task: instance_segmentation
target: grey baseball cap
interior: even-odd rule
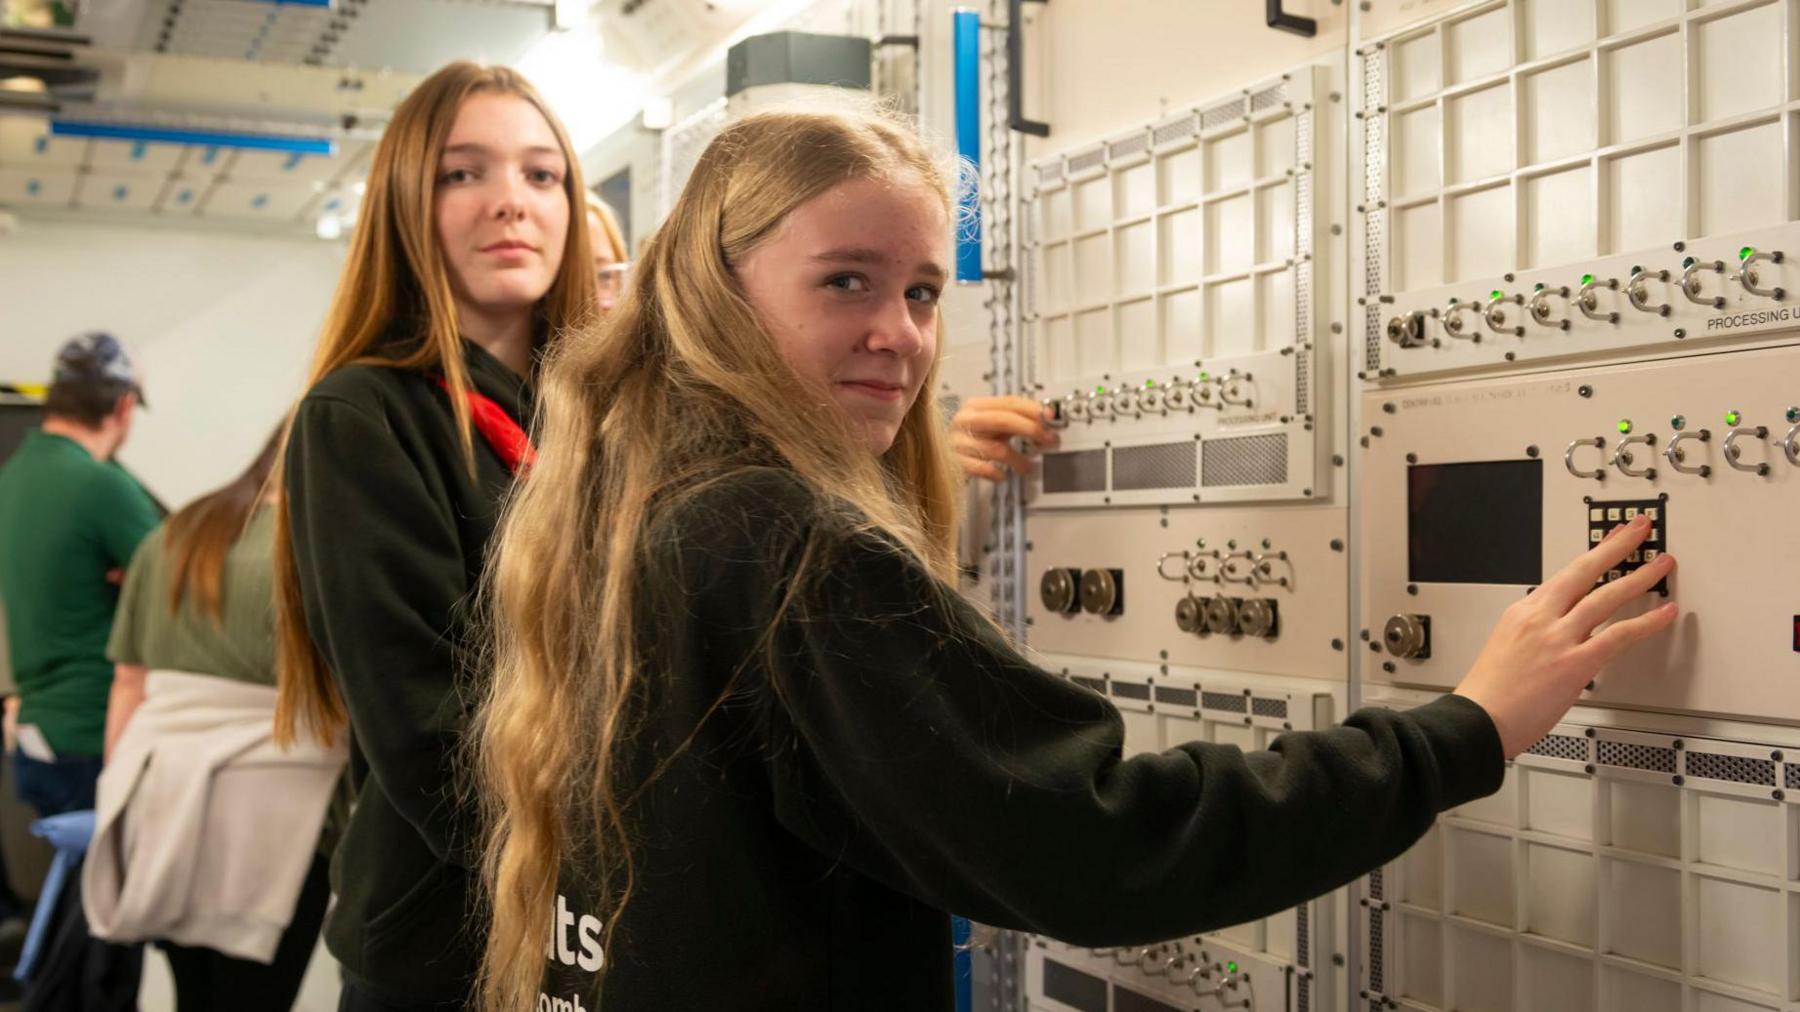
[[[115,384],[136,393],[139,404],[146,404],[144,395],[125,347],[116,337],[104,332],[91,332],[74,338],[65,343],[57,354],[53,370],[52,383]]]

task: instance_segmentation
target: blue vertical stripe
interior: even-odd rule
[[[955,977],[955,1012],[972,1012],[973,1000],[972,977],[972,961],[970,952],[971,930],[970,922],[964,917],[952,916]]]
[[[956,280],[965,284],[983,280],[983,227],[979,188],[981,172],[981,128],[979,67],[981,26],[979,12],[971,8],[956,8],[953,12],[953,54],[955,130],[960,167],[957,226]]]

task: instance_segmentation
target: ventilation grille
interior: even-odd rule
[[[1377,900],[1384,899],[1384,893],[1385,869],[1379,868],[1370,872],[1367,878],[1371,898]]]
[[[1785,771],[1786,786],[1791,789],[1800,789],[1800,764],[1792,763],[1788,763],[1784,765]]]
[[[1067,171],[1069,175],[1073,175],[1097,168],[1104,164],[1106,157],[1105,147],[1100,146],[1069,157],[1067,161]]]
[[[1295,349],[1295,375],[1296,411],[1303,416],[1310,411],[1309,367],[1310,353],[1298,344]],[[1297,285],[1310,285],[1310,269],[1303,265],[1302,276],[1297,278]]]
[[[1365,344],[1365,367],[1372,378],[1380,372],[1381,328],[1378,298],[1382,288],[1383,229],[1380,205],[1385,182],[1385,118],[1375,113],[1385,102],[1385,50],[1373,49],[1365,53],[1363,62],[1364,156],[1365,260],[1365,294],[1367,298]]]
[[[1114,449],[1112,486],[1115,491],[1178,488],[1193,488],[1196,483],[1197,456],[1195,440]]]
[[[1088,450],[1045,454],[1042,459],[1042,481],[1044,493],[1100,492],[1106,489],[1106,449]]]
[[[1064,167],[1061,159],[1038,165],[1039,185],[1050,186],[1061,182],[1064,177]]]
[[[1157,125],[1152,132],[1153,143],[1158,147],[1191,139],[1197,135],[1199,128],[1198,118],[1194,113],[1183,114],[1179,119]]]
[[[1301,976],[1297,982],[1296,995],[1296,1012],[1311,1012],[1311,1006],[1310,997],[1312,980],[1310,976]]]
[[[1240,694],[1236,694],[1220,692],[1202,692],[1201,697],[1201,704],[1204,709],[1224,711],[1241,714],[1245,712],[1247,698]]]
[[[1199,706],[1198,691],[1191,689],[1157,686],[1154,691],[1155,702],[1193,709]]]
[[[1714,780],[1774,787],[1776,783],[1776,763],[1770,760],[1702,752],[1688,752],[1686,759],[1686,772],[1688,776]]]
[[[1673,748],[1634,744],[1601,739],[1598,743],[1598,762],[1602,765],[1644,770],[1668,774],[1676,773],[1676,754]]]
[[[1130,699],[1148,701],[1151,697],[1151,688],[1147,683],[1121,682],[1112,683],[1111,690],[1113,696]]]
[[[1549,734],[1527,750],[1530,754],[1578,762],[1587,762],[1587,739],[1568,735]]]
[[[1288,703],[1286,699],[1254,698],[1251,703],[1251,712],[1253,716],[1281,719],[1285,720],[1288,715]]]
[[[1107,684],[1104,680],[1085,676],[1072,676],[1071,680],[1076,684],[1104,695],[1107,691]]]
[[[1369,944],[1368,961],[1370,990],[1377,993],[1385,993],[1385,969],[1384,965],[1385,947],[1384,912],[1378,909],[1371,909],[1369,915]]]
[[[1083,1012],[1107,1012],[1108,1004],[1107,981],[1047,958],[1043,962],[1043,995],[1047,998]]]
[[[1110,143],[1107,149],[1109,159],[1119,159],[1136,155],[1147,151],[1150,145],[1150,133],[1142,132],[1125,139]]]
[[[1281,105],[1287,101],[1287,84],[1283,82],[1275,85],[1253,94],[1250,99],[1250,108],[1253,113]]]
[[[1295,957],[1297,966],[1310,968],[1310,903],[1298,906],[1295,912],[1296,924]]]
[[[1286,433],[1212,439],[1202,444],[1202,485],[1209,488],[1256,485],[1278,485],[1286,483],[1288,476],[1288,437]]]
[[[1239,97],[1208,108],[1201,112],[1201,124],[1203,130],[1208,130],[1245,118],[1245,98]]]

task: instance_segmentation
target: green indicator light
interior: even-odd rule
[[[1740,248],[1738,255],[1740,260],[1746,260],[1756,252],[1753,246],[1745,246]]]
[[[1238,971],[1238,963],[1235,961],[1227,961],[1227,971],[1232,974],[1236,974]]]
[[[1682,431],[1685,427],[1686,421],[1684,416],[1680,415],[1675,415],[1670,420],[1670,424],[1673,429],[1677,431]]]
[[[1199,375],[1199,380],[1203,382],[1207,381],[1211,378],[1208,372],[1203,371]]]
[[[1097,386],[1095,389],[1095,395],[1104,395],[1106,391],[1103,386]]]
[[[1155,379],[1146,379],[1145,384],[1144,384],[1146,388],[1153,388],[1155,385]]]
[[[1493,290],[1490,294],[1490,299],[1499,299],[1503,297],[1503,292],[1500,290]]]
[[[1584,274],[1581,279],[1581,281],[1584,286],[1593,284],[1594,280],[1594,276],[1591,274]]]
[[[1539,282],[1534,285],[1534,291],[1543,291],[1546,287],[1545,283]]]
[[[1690,268],[1697,262],[1695,258],[1690,256],[1683,259],[1682,264],[1683,268]]]
[[[1725,415],[1725,423],[1729,426],[1737,427],[1741,421],[1741,413],[1735,410],[1730,410]]]
[[[1643,269],[1641,265],[1633,265],[1630,270],[1630,274],[1638,274],[1643,272]]]
[[[1618,431],[1622,434],[1629,434],[1632,430],[1633,426],[1629,419],[1622,419],[1617,424]]]
[[[1800,423],[1800,407],[1790,407],[1786,412],[1786,418],[1789,423]]]

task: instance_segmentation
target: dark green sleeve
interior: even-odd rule
[[[85,499],[102,549],[111,565],[122,568],[130,562],[138,547],[159,522],[159,516],[154,503],[137,481],[120,469],[111,466],[99,469],[91,494]]]
[[[468,590],[463,548],[444,496],[435,494],[375,409],[316,394],[305,399],[296,411],[286,462],[285,479],[294,551],[308,630],[343,692],[355,741],[380,789],[439,858],[468,865],[472,837],[455,789],[454,764],[465,715],[455,684],[455,613]]]
[[[160,605],[166,610],[166,588],[155,587],[163,539],[160,530],[144,540],[136,552],[126,573],[115,615],[106,655],[115,664],[144,664],[144,637],[149,622],[154,620],[149,611]]]
[[[1467,699],[1449,696],[1407,713],[1364,709],[1333,730],[1283,735],[1265,752],[1197,742],[1124,760],[1122,719],[1106,699],[1027,663],[960,598],[939,593],[921,566],[867,536],[819,534],[810,535],[825,578],[799,590],[796,607],[775,627],[767,768],[780,823],[822,853],[935,906],[998,926],[1041,932],[1078,944],[1131,944],[1214,929],[1272,914],[1351,880],[1406,851],[1440,811],[1498,790],[1505,765],[1498,736],[1487,714]],[[738,573],[708,589],[709,596],[738,611],[749,587],[783,588],[782,572]],[[729,559],[775,559],[781,552],[731,549]]]

